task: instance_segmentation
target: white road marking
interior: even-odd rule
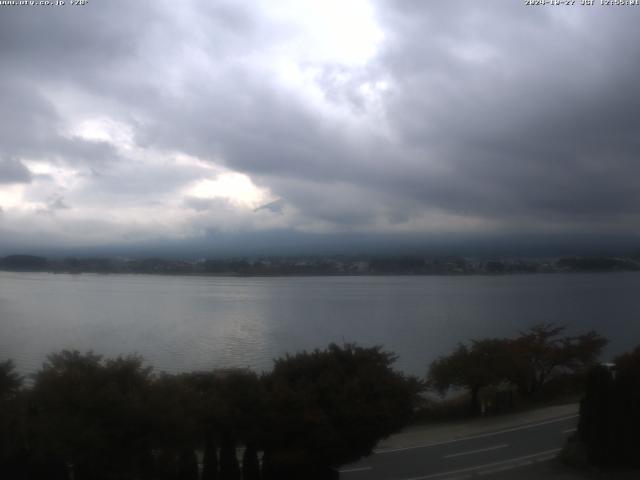
[[[570,428],[572,429],[567,429],[562,431],[561,433],[565,434],[569,433],[572,433],[576,431],[578,429],[576,428]]]
[[[424,480],[441,477],[445,477],[448,475],[453,475],[480,470],[507,464],[514,464],[514,467],[525,461],[535,460],[535,457],[542,457],[546,456],[545,460],[553,458],[553,456],[549,456],[560,451],[562,449],[553,449],[528,455],[491,463],[474,466],[460,469],[417,477],[412,477],[404,480]]]
[[[451,458],[479,453],[494,450],[500,449],[508,447],[508,444],[505,444],[501,445],[493,446],[475,450],[463,452],[447,455],[444,456],[444,458]]]
[[[545,455],[538,457],[532,460],[528,460],[516,463],[503,466],[496,467],[489,469],[482,470],[477,472],[478,475],[481,476],[489,475],[501,472],[510,470],[524,466],[531,465],[534,463],[539,463],[551,460],[555,458],[556,454],[555,453],[551,455]]]
[[[469,440],[488,437],[492,436],[536,427],[568,420],[579,417],[576,413],[575,415],[567,416],[537,423],[524,425],[483,434],[479,434],[466,437],[458,438],[447,441],[419,445],[381,450],[375,450],[374,453],[379,455],[416,449],[426,448],[443,445]]]
[[[346,473],[355,472],[372,470],[372,467],[368,466],[366,467],[361,467],[346,469],[342,469],[338,471],[341,473]]]

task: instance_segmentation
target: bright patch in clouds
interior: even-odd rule
[[[376,21],[373,9],[368,0],[283,0],[276,2],[268,0],[264,2],[265,13],[274,19],[293,24],[300,35],[300,43],[289,46],[299,48],[298,53],[304,61],[340,63],[350,65],[362,65],[373,57],[384,37],[382,30]]]
[[[22,185],[3,185],[0,189],[0,207],[3,209],[19,207],[21,204],[23,193],[26,188]]]
[[[198,181],[185,191],[187,195],[203,199],[223,198],[236,205],[251,208],[256,208],[271,200],[268,193],[264,190],[259,188],[253,183],[249,177],[243,174],[234,172],[221,173],[214,179],[206,179]]]
[[[93,141],[101,141],[110,143],[119,148],[126,150],[130,149],[134,146],[132,129],[127,125],[107,117],[98,117],[84,120],[74,124],[70,129],[70,137],[78,137],[84,140]]]
[[[264,68],[272,73],[280,84],[292,92],[319,116],[350,125],[358,125],[366,118],[361,115],[354,116],[353,98],[358,95],[362,104],[358,108],[377,117],[377,103],[389,85],[384,79],[372,77],[366,68],[379,52],[385,39],[382,27],[378,24],[374,10],[370,2],[366,0],[341,1],[337,0],[285,0],[277,2],[267,1],[263,4],[265,18],[277,25],[283,25],[282,31],[287,32],[282,40],[267,48],[269,53]],[[254,61],[264,62],[263,58]]]
[[[45,161],[31,160],[26,160],[24,163],[34,175],[48,179],[60,189],[71,189],[78,188],[82,183],[83,179],[76,169],[63,165],[53,164]]]

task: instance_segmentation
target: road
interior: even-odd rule
[[[436,480],[459,479],[476,475],[486,476],[522,466],[553,459],[562,447],[570,433],[574,431],[578,420],[578,415],[571,415],[530,424],[516,426],[498,431],[438,443],[379,451],[357,463],[341,468],[341,480]]]

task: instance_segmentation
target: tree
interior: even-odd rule
[[[578,429],[578,440],[584,444],[588,461],[597,465],[629,466],[640,467],[640,442],[638,442],[638,433],[640,429],[640,345],[631,352],[616,357],[613,367],[597,365],[589,370],[586,393],[581,405]]]
[[[191,465],[195,449],[203,443],[202,434],[204,428],[200,421],[200,412],[202,408],[202,402],[201,393],[196,389],[191,381],[190,374],[171,374],[163,373],[153,379],[149,388],[149,393],[147,403],[148,414],[152,421],[149,432],[150,437],[150,444],[155,454],[156,476],[162,479],[188,478],[192,470]],[[206,462],[212,461],[209,455]],[[209,464],[207,473],[211,473]]]
[[[197,458],[194,450],[189,448],[184,448],[180,453],[178,461],[178,480],[198,480],[198,469]]]
[[[610,426],[612,421],[611,394],[613,386],[613,376],[610,370],[603,366],[594,366],[588,371],[585,396],[581,403],[578,430],[581,440],[587,444],[587,456],[590,462],[597,464],[606,464],[612,453],[611,449],[612,439],[610,438],[611,430]]]
[[[288,355],[276,361],[272,372],[264,378],[269,404],[266,433],[263,443],[265,451],[263,477],[282,480],[304,478],[333,478],[336,474],[334,469],[343,464],[354,461],[370,453],[379,440],[402,428],[411,417],[421,386],[415,378],[408,378],[392,369],[396,356],[377,347],[364,348],[351,344],[340,346],[331,344],[327,349]]]
[[[638,439],[640,428],[640,344],[632,351],[619,356],[615,360],[615,372],[613,402],[613,421],[611,425],[614,430],[612,437],[618,441],[614,447],[617,456],[616,463],[633,466],[640,467],[640,443]]]
[[[509,341],[505,339],[485,339],[473,341],[469,347],[463,344],[459,344],[456,350],[449,355],[440,357],[432,363],[429,370],[427,383],[442,394],[446,393],[451,387],[465,388],[469,390],[470,398],[469,410],[472,415],[480,413],[479,395],[482,388],[498,383],[505,378],[505,368],[508,363]]]
[[[240,480],[240,468],[236,454],[236,442],[238,441],[248,447],[255,447],[259,444],[263,429],[265,394],[261,381],[254,372],[244,369],[228,369],[193,373],[186,375],[186,379],[199,396],[199,406],[196,416],[203,429],[202,435],[205,439],[205,478],[219,478],[223,480]],[[219,460],[216,454],[216,445],[220,445]]]
[[[10,360],[0,363],[0,478],[23,478],[26,467],[25,463],[24,418],[22,405],[24,394],[21,390],[23,379],[20,375],[16,373],[14,363]]]
[[[431,364],[428,374],[428,384],[443,395],[452,387],[468,389],[470,396],[470,412],[477,415],[480,411],[479,396],[482,388],[506,382],[515,386],[523,396],[534,396],[552,380],[562,375],[585,373],[589,366],[596,362],[607,340],[595,332],[591,331],[579,336],[560,336],[565,327],[548,324],[539,324],[520,334],[518,338],[491,338],[471,341],[469,346],[460,343],[456,350],[449,355],[440,357]]]
[[[7,360],[0,363],[0,400],[14,396],[21,389],[24,380],[15,370],[15,366],[12,360]]]
[[[241,476],[240,467],[236,454],[236,441],[232,434],[226,431],[222,438],[220,452],[220,480],[240,480]]]
[[[260,466],[257,453],[257,450],[254,444],[250,444],[246,446],[243,456],[242,471],[242,480],[260,480]]]
[[[203,463],[202,480],[218,480],[218,466],[217,445],[213,433],[210,432],[205,434],[205,441]]]
[[[120,475],[141,475],[150,463],[151,427],[153,421],[148,412],[148,389],[150,381],[151,369],[143,366],[141,358],[134,356],[106,360],[90,352],[85,354],[75,351],[63,351],[49,356],[42,370],[37,373],[32,393],[33,413],[30,420],[37,441],[33,442],[39,450],[32,453],[36,456],[51,458],[74,465],[74,479],[81,480],[86,478],[97,479]]]
[[[511,344],[511,356],[509,380],[518,387],[521,394],[528,396],[533,396],[552,379],[559,374],[586,372],[587,368],[596,362],[607,342],[605,338],[593,331],[577,336],[560,336],[566,327],[551,323],[535,325],[527,331],[523,332]]]

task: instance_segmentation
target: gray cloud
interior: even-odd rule
[[[260,206],[254,209],[254,212],[267,211],[278,214],[282,213],[285,207],[286,203],[281,199],[276,200]]]
[[[29,182],[33,177],[26,166],[15,158],[44,161],[82,172],[83,183],[65,195],[75,207],[87,199],[107,212],[115,201],[158,206],[158,214],[170,202],[194,213],[222,209],[226,201],[195,198],[184,192],[187,185],[208,175],[202,167],[136,160],[136,151],[148,156],[182,154],[244,173],[276,199],[254,210],[275,213],[293,229],[322,228],[328,231],[461,231],[603,233],[610,231],[634,233],[640,216],[640,141],[640,97],[636,93],[640,62],[630,49],[640,41],[635,8],[526,8],[518,2],[479,3],[474,1],[438,2],[376,0],[373,4],[384,39],[376,55],[361,65],[288,52],[301,33],[295,25],[268,15],[269,5],[219,1],[204,6],[188,3],[178,10],[169,2],[103,2],[84,9],[6,9],[0,17],[0,62],[8,87],[0,91],[0,159],[0,183]],[[133,151],[126,150],[115,140],[90,139],[67,133],[76,116],[97,115],[113,119],[131,128]],[[282,60],[296,64],[305,80],[284,81],[277,69]]]
[[[218,210],[229,210],[230,208],[229,202],[227,200],[220,198],[204,198],[188,196],[184,198],[184,205],[188,208],[193,210],[197,212],[208,212]]]
[[[56,212],[70,209],[71,207],[66,203],[65,199],[61,196],[53,196],[48,198],[45,206],[36,210],[36,214],[39,215],[53,216]]]
[[[30,183],[32,178],[31,172],[29,170],[20,160],[11,157],[5,158],[0,158],[0,184],[25,183]]]
[[[70,206],[65,202],[64,198],[60,196],[61,197],[56,197],[51,199],[49,203],[48,208],[51,210],[65,210],[70,208]]]
[[[447,168],[426,179],[422,188],[406,178],[402,186],[426,203],[454,211],[497,217],[525,216],[533,220],[556,217],[571,223],[574,216],[602,217],[636,213],[640,191],[637,184],[639,145],[635,138],[639,125],[638,96],[631,94],[640,66],[620,51],[620,45],[635,43],[639,34],[632,26],[636,12],[576,9],[572,20],[550,11],[530,12],[513,3],[489,11],[478,4],[454,2],[435,6],[405,2],[385,5],[395,36],[382,59],[396,83],[398,93],[387,109],[405,147],[414,147],[428,161],[435,158]],[[459,58],[454,51],[466,48],[475,59]]]

